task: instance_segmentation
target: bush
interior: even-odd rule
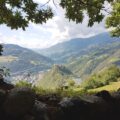
[[[119,81],[120,75],[120,69],[115,66],[112,66],[98,73],[91,76],[85,81],[82,83],[82,87],[84,87],[86,89],[91,89],[101,87],[105,85],[107,85],[111,83],[112,82],[114,82]]]
[[[16,83],[16,87],[27,87],[31,88],[32,86],[32,84],[27,82],[28,81],[20,81]]]

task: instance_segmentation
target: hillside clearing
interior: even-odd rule
[[[118,82],[113,82],[109,85],[108,85],[94,89],[92,89],[88,90],[88,93],[95,93],[100,91],[105,90],[112,92],[117,91],[120,87],[120,81]]]

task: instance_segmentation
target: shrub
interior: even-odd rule
[[[86,88],[87,89],[91,89],[100,87],[106,85],[111,84],[109,83],[119,81],[120,75],[120,69],[119,68],[115,66],[112,66],[96,74],[90,76],[87,80],[82,83],[82,87]]]
[[[23,80],[20,81],[16,83],[16,87],[27,87],[31,88],[32,86],[32,84],[26,81],[21,81]]]

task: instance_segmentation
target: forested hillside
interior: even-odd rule
[[[1,57],[0,55],[0,66],[4,66],[8,68],[12,74],[16,73],[21,74],[19,73],[32,72],[37,72],[45,70],[50,68],[53,63],[53,61],[51,59],[37,53],[36,53],[33,51],[29,49],[21,47],[17,45],[8,44],[4,44],[3,47],[3,52]]]
[[[67,62],[67,67],[72,70],[72,71],[78,75],[79,75],[84,78],[84,77],[89,76],[89,75],[97,72],[103,69],[112,65],[113,64],[119,66],[120,66],[120,43],[119,41],[117,42],[109,43],[102,46],[101,47],[97,46],[91,49],[89,49],[87,53],[81,56],[76,58],[77,59],[72,59],[68,64]]]

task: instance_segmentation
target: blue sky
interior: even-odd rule
[[[31,48],[46,48],[61,42],[75,38],[81,37],[83,38],[93,36],[100,33],[108,31],[105,28],[104,20],[99,24],[96,23],[92,28],[88,28],[87,25],[87,16],[85,19],[83,23],[81,24],[75,24],[74,22],[70,22],[66,19],[65,18],[64,14],[64,10],[58,6],[56,7],[54,6],[52,2],[48,4],[53,8],[53,9],[55,12],[55,16],[45,24],[42,24],[44,25],[30,23],[28,29],[27,27],[26,31],[22,31],[21,29],[17,30],[12,30],[4,25],[0,25],[0,43],[5,43],[16,44],[24,47]],[[42,4],[46,3],[47,0],[33,0],[41,4],[42,2]],[[58,3],[57,0],[56,0],[56,4]]]

